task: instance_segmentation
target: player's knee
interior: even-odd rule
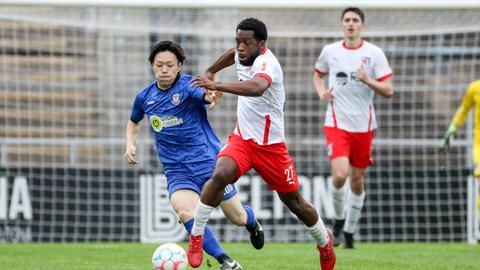
[[[211,181],[208,182],[208,186],[209,188],[218,192],[222,191],[222,195],[225,188],[228,184],[220,177],[212,177]]]
[[[177,212],[177,214],[181,222],[184,223],[188,221],[193,218],[194,214],[194,209],[179,209]]]
[[[215,171],[212,176],[212,179],[211,184],[215,186],[216,189],[223,189],[233,180],[231,175],[232,174],[225,170],[215,170]]]
[[[344,184],[348,176],[348,171],[340,170],[334,170],[332,173],[332,177],[334,182],[335,184],[335,182],[342,185]]]

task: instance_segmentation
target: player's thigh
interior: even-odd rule
[[[331,127],[324,127],[324,132],[326,140],[326,151],[328,156],[331,161],[339,157],[345,157],[349,158],[351,151],[351,143],[352,143],[351,139],[346,131],[337,128]]]
[[[252,153],[248,141],[243,140],[240,136],[231,134],[228,141],[217,156],[217,162],[216,167],[214,173],[214,177],[231,178],[234,173],[233,179],[229,179],[229,183],[234,183],[240,177],[251,169],[253,164],[252,157]]]
[[[296,191],[299,187],[298,177],[294,163],[286,148],[285,143],[279,143],[275,144],[262,146],[257,145],[254,150],[254,162],[253,167],[258,174],[262,177],[269,187],[269,188],[278,192],[286,193]]]
[[[180,189],[171,194],[170,203],[172,207],[179,217],[182,222],[185,222],[193,218],[193,214],[196,206],[199,200],[199,194],[195,191],[188,189]]]
[[[374,131],[362,133],[351,133],[350,135],[352,139],[351,153],[350,158],[350,164],[354,167],[362,169],[365,169],[373,163],[371,158],[373,137],[374,137]]]
[[[226,200],[225,200],[221,202],[220,206],[225,216],[233,223],[237,225],[243,225],[246,223],[247,217],[246,211],[244,209],[242,205],[238,195],[236,195]]]
[[[334,181],[338,181],[337,180],[342,182],[342,186],[349,174],[350,168],[350,161],[348,157],[344,156],[340,156],[335,158],[329,163],[331,164],[332,174]]]

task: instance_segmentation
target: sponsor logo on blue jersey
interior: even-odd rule
[[[184,123],[182,118],[179,118],[175,116],[170,115],[168,116],[161,116],[153,115],[149,118],[151,126],[155,132],[161,132],[161,129],[179,125]]]

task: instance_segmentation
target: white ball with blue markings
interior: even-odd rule
[[[153,270],[183,270],[187,269],[188,261],[185,250],[177,244],[173,243],[167,243],[159,246],[154,252],[152,258]]]

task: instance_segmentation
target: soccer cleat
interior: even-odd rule
[[[345,221],[345,219],[339,220],[336,219],[333,227],[334,245],[336,247],[340,245],[342,241],[342,233]]]
[[[354,243],[353,234],[351,233],[344,232],[344,248],[347,249],[354,249]]]
[[[264,233],[263,229],[261,225],[257,220],[256,223],[254,230],[249,230],[250,234],[250,241],[253,247],[258,250],[263,248],[264,244]]]
[[[220,269],[223,270],[244,270],[238,262],[231,259],[226,259],[221,265]]]
[[[189,246],[187,251],[187,255],[190,266],[194,268],[198,268],[201,264],[203,259],[203,247],[202,249],[203,243],[203,235],[200,235],[196,236],[190,235]]]
[[[327,233],[329,237],[329,241],[325,247],[321,247],[317,245],[317,248],[320,254],[320,265],[322,270],[333,270],[336,262],[336,255],[334,249],[333,243],[334,241],[334,237],[330,229],[326,228]]]

